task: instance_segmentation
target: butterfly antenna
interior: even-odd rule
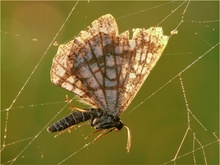
[[[127,134],[128,136],[127,140],[127,144],[126,148],[127,152],[130,152],[131,142],[132,137],[131,136],[131,132],[129,128],[130,127],[128,127],[124,125],[124,126],[127,130]]]

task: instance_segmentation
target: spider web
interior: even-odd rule
[[[219,31],[218,2],[190,2],[186,1],[156,2],[94,2],[89,2],[2,2],[2,27],[1,31],[2,45],[2,73],[1,86],[2,92],[1,103],[1,150],[1,164],[47,164],[80,163],[95,164],[107,162],[113,164],[117,163],[170,164],[219,164],[219,136],[218,85],[218,63]],[[71,133],[65,133],[55,138],[53,134],[47,133],[46,126],[70,113],[68,106],[65,102],[65,94],[73,98],[72,104],[77,107],[86,108],[75,100],[74,95],[51,84],[49,72],[52,60],[57,50],[57,44],[65,43],[84,29],[95,19],[107,13],[112,14],[116,19],[120,32],[134,28],[141,27],[162,26],[166,36],[181,23],[178,29],[178,34],[172,36],[163,55],[132,103],[122,116],[122,120],[132,130],[132,144],[131,151],[128,155],[125,150],[126,140],[126,130],[118,133],[112,133],[104,137],[92,145],[91,138],[84,141],[84,137],[93,131],[89,126],[82,126],[72,129]],[[182,15],[184,20],[181,24]]]

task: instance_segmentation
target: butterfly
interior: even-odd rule
[[[128,131],[127,151],[129,152],[131,144],[131,134],[129,128],[121,121],[120,116],[127,108],[134,98],[161,56],[169,40],[169,36],[165,36],[161,27],[152,27],[148,29],[140,28],[133,29],[133,34],[132,39],[129,39],[129,32],[128,30],[120,34],[118,32],[118,27],[114,17],[110,13],[103,16],[92,22],[91,26],[88,26],[86,30],[80,32],[78,36],[74,37],[73,40],[59,46],[57,53],[53,59],[52,65],[50,73],[52,83],[58,86],[74,93],[85,103],[92,107],[84,109],[74,108],[77,110],[70,114],[49,127],[47,128],[48,132],[52,132],[61,131],[77,124],[88,120],[90,125],[99,131],[104,130],[95,140],[95,141],[112,130],[120,131],[123,127],[126,127]]]

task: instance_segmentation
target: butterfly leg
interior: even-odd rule
[[[95,131],[86,136],[84,139],[87,139],[94,134],[102,130],[99,129]]]
[[[111,129],[106,129],[103,131],[102,132],[102,133],[97,136],[93,141],[93,143],[94,143],[102,137],[107,134],[114,130],[116,128],[109,128]]]
[[[70,105],[70,109],[73,111],[76,110],[82,112],[89,112],[87,110],[81,109],[76,107],[71,104],[71,101],[73,100],[69,100],[68,95],[66,95],[66,101],[64,102],[66,102]]]
[[[54,136],[55,138],[60,135],[66,132],[71,133],[71,128],[75,127],[74,128],[76,129],[75,125],[73,126],[72,126],[65,130],[60,131]]]

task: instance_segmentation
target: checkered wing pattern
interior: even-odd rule
[[[86,29],[86,31],[81,31],[79,35],[69,42],[60,46],[56,55],[53,60],[51,71],[51,81],[55,84],[72,92],[78,95],[84,102],[109,113],[115,116],[123,112],[131,102],[139,90],[141,86],[160,57],[168,41],[168,37],[163,35],[162,28],[156,27],[145,30],[146,29],[134,29],[133,34],[133,38],[129,41],[129,32],[127,31],[119,35],[118,32],[118,28],[115,19],[109,14],[107,14],[94,21],[91,26]]]
[[[161,56],[163,51],[165,48],[168,42],[169,37],[163,35],[163,31],[161,27],[152,27],[148,29],[133,29],[133,36],[131,41],[130,39],[130,45],[132,52],[130,56],[131,60],[131,70],[129,70],[129,78],[125,87],[125,89],[123,95],[122,103],[120,109],[122,113],[129,105],[134,98],[144,82],[150,73],[150,72],[154,67]]]

